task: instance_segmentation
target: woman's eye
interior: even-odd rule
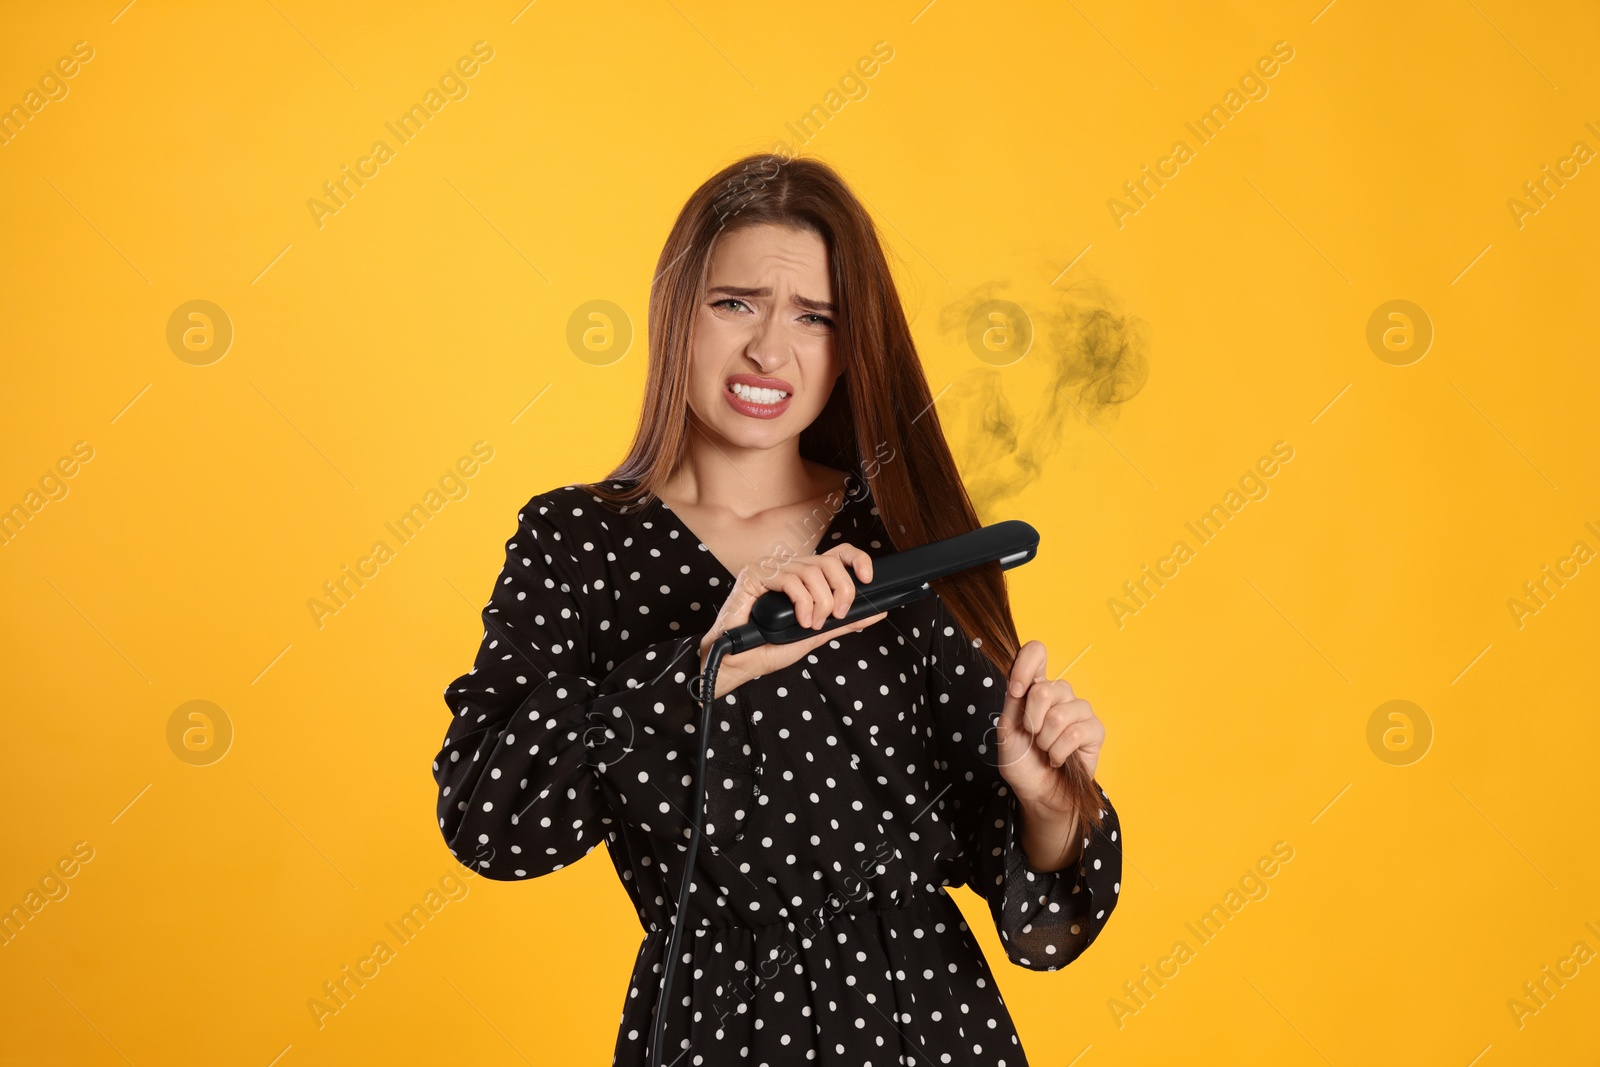
[[[816,313],[807,313],[801,316],[801,321],[807,325],[820,326],[832,328],[834,324],[833,320],[824,315]],[[742,299],[729,297],[712,302],[709,306],[716,308],[726,307],[730,310],[750,310]]]

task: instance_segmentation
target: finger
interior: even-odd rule
[[[834,617],[843,618],[854,599],[856,590],[855,585],[843,561],[834,556],[818,556],[818,566],[830,584],[833,595],[833,604],[831,613]]]
[[[1022,701],[1007,697],[996,725],[997,758],[1000,767],[1009,767],[1027,758],[1033,748],[1032,736],[1027,729],[1022,713]]]
[[[887,618],[888,612],[882,611],[858,621],[857,623],[852,625],[851,629],[856,630],[864,629],[869,626],[881,621]]]
[[[888,611],[884,611],[837,628],[822,635],[823,638],[831,637],[837,634],[855,632],[866,628],[887,618]]]
[[[801,575],[792,570],[786,569],[772,580],[772,587],[784,593],[791,601],[794,607],[796,621],[801,625],[808,625],[809,614],[813,605],[812,593]]]
[[[826,620],[833,606],[833,589],[822,569],[813,562],[806,562],[798,565],[797,572],[805,583],[812,596],[812,606],[806,618],[805,625],[814,627],[822,625]]]
[[[1014,721],[1019,715],[1023,700],[1034,682],[1044,677],[1046,651],[1041,642],[1029,641],[1019,650],[1008,676],[1006,699],[1002,708],[1002,716],[1010,715]],[[1037,723],[1030,721],[1025,723],[1031,734]]]
[[[834,639],[843,630],[832,630],[803,638],[798,641],[789,643],[781,647],[792,648],[797,656],[801,656],[812,651],[826,642]]]
[[[1059,690],[1052,682],[1034,684],[1025,700],[1029,716],[1037,715],[1038,726],[1033,731],[1035,743],[1042,749],[1047,749],[1073,721],[1065,712]],[[1037,702],[1042,703],[1042,707],[1035,710],[1031,707]]]
[[[1049,748],[1066,729],[1078,723],[1088,721],[1098,722],[1094,717],[1092,709],[1088,702],[1080,698],[1061,699],[1060,694],[1064,691],[1070,693],[1070,689],[1060,682],[1048,683],[1057,696],[1057,702],[1046,711],[1043,727],[1036,735],[1036,742],[1043,748]],[[1036,685],[1035,690],[1041,688]]]
[[[872,559],[864,550],[849,544],[840,544],[828,550],[823,555],[839,558],[850,566],[859,580],[864,583],[868,583],[873,579]]]
[[[785,567],[785,589],[796,588],[804,591],[804,604],[795,598],[795,616],[798,624],[811,629],[818,617],[825,617],[827,609],[831,606],[831,586],[816,573],[816,569],[808,559],[792,561]]]
[[[1023,698],[1024,714],[1029,729],[1037,738],[1045,729],[1050,711],[1061,701],[1060,692],[1054,683],[1046,680],[1036,680],[1030,687]]]
[[[1045,678],[1045,672],[1047,651],[1043,644],[1035,640],[1025,643],[1019,650],[1008,677],[1008,691],[1010,696],[1021,697],[1032,683]]]
[[[1084,739],[1082,723],[1069,726],[1048,749],[1048,758],[1052,766],[1060,767],[1082,746]]]
[[[997,725],[1002,729],[1001,738],[1009,738],[1019,732],[1031,738],[1022,710],[1024,700],[1011,696],[1009,685],[1002,706]]]
[[[802,654],[810,651],[823,644],[836,638],[841,635],[861,630],[886,618],[888,613],[885,611],[850,624],[817,634],[793,643],[800,646],[798,650]]]

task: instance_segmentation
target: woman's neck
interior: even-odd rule
[[[743,518],[810,502],[834,492],[843,492],[848,481],[848,475],[800,456],[797,438],[772,449],[735,449],[707,438],[698,428],[692,428],[683,459],[657,495],[670,507],[707,511],[723,511]]]

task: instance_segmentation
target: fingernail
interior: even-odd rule
[[[1021,683],[1013,681],[1009,686],[1009,694],[1014,697],[1019,697],[1023,695],[1024,689]]]

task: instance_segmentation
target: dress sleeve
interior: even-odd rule
[[[1122,841],[1117,813],[1097,781],[1094,787],[1101,797],[1102,828],[1092,831],[1080,820],[1083,847],[1075,860],[1062,870],[1044,873],[1031,867],[1022,846],[1019,802],[999,771],[995,741],[1007,677],[989,662],[938,597],[926,688],[935,713],[942,765],[953,801],[954,826],[968,856],[969,886],[986,899],[1009,960],[1030,970],[1052,971],[1071,963],[1095,940],[1114,908],[1120,892]]]
[[[482,610],[484,634],[472,669],[448,685],[443,695],[454,716],[432,766],[439,793],[436,815],[445,841],[458,861],[495,880],[516,880],[551,873],[587,855],[608,833],[615,817],[601,784],[608,762],[616,763],[630,750],[637,723],[693,725],[699,711],[688,684],[699,671],[698,634],[646,644],[612,669],[596,671],[590,625],[610,626],[602,606],[614,596],[601,577],[587,583],[574,552],[597,551],[592,544],[571,545],[548,516],[554,506],[546,497],[535,497],[523,508],[489,602]]]

